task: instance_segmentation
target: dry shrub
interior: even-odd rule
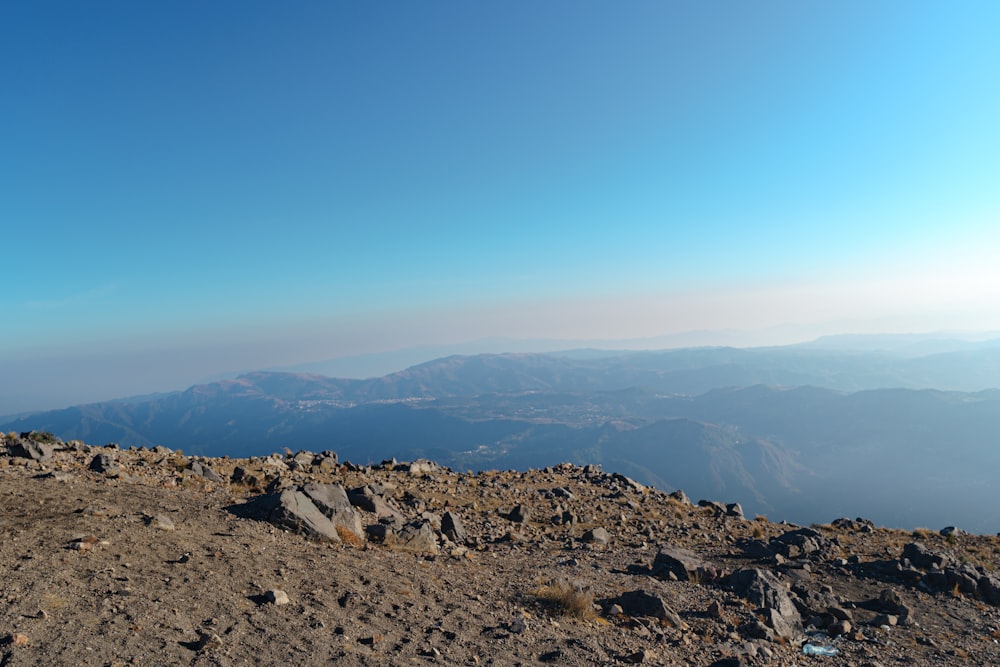
[[[594,600],[592,594],[581,587],[573,584],[563,579],[559,579],[540,587],[533,592],[533,596],[556,607],[562,615],[580,619],[589,619],[595,616],[593,605]]]
[[[364,542],[359,538],[357,534],[345,526],[337,525],[336,527],[336,531],[342,542],[356,548],[361,548],[364,546]]]

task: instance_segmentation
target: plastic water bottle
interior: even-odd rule
[[[822,646],[809,643],[803,644],[802,652],[806,655],[829,656],[835,656],[839,653],[838,649],[832,646]]]

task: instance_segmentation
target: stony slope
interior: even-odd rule
[[[426,462],[361,467],[338,461],[334,454],[301,452],[245,460],[192,458],[165,448],[121,450],[35,436],[5,437],[0,452],[0,564],[5,574],[0,611],[0,665],[134,665],[145,664],[222,665],[432,664],[483,665],[793,665],[1000,664],[999,540],[994,537],[885,530],[856,519],[810,528],[745,519],[738,507],[706,502],[700,506],[594,467],[560,466],[537,471],[459,474]],[[805,645],[836,648],[834,657],[802,655]]]

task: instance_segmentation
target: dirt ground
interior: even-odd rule
[[[1000,608],[959,590],[935,593],[883,576],[868,576],[865,564],[899,558],[901,546],[916,539],[957,559],[995,572],[1000,548],[997,538],[834,526],[816,527],[837,548],[798,559],[753,560],[739,544],[778,537],[795,527],[722,514],[717,507],[698,507],[601,473],[566,465],[541,471],[461,474],[442,469],[416,475],[398,466],[290,465],[292,454],[257,460],[199,459],[223,480],[211,481],[189,470],[191,459],[167,450],[127,450],[58,443],[46,462],[18,455],[9,439],[8,455],[0,457],[0,565],[4,574],[0,610],[0,665],[536,665],[900,665],[1000,664]],[[322,541],[234,511],[264,489],[310,481],[339,484],[348,489],[372,483],[407,520],[454,512],[470,536],[462,545],[442,538],[434,550],[416,550],[394,543]],[[727,573],[743,568],[765,568],[788,587],[833,598],[853,622],[840,636],[822,635],[803,618],[802,632],[793,637],[757,636],[767,614],[753,602],[715,581],[666,577],[650,568],[664,543],[685,547]],[[899,624],[877,623],[877,613],[864,605],[888,588],[894,591],[910,613]],[[670,613],[645,615],[615,605],[621,594],[638,589],[667,603]],[[838,649],[834,657],[802,655],[804,642]],[[115,460],[116,469],[100,473],[88,467],[100,452]],[[587,541],[588,529],[606,528],[610,540]],[[255,483],[230,481],[237,466]],[[358,511],[366,527],[379,522]],[[527,517],[510,518],[518,505]],[[574,518],[557,524],[562,511]]]

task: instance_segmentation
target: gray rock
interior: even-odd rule
[[[437,536],[428,522],[415,522],[406,525],[396,536],[394,540],[395,544],[408,551],[437,554],[439,550]]]
[[[352,505],[344,488],[338,484],[329,484],[309,483],[302,487],[302,491],[313,503],[335,526],[339,526],[350,531],[360,540],[364,540],[365,532],[361,518]]]
[[[755,639],[763,639],[769,641],[773,641],[775,637],[775,631],[769,627],[762,621],[758,619],[753,620],[738,627],[738,631],[742,636]]]
[[[189,470],[194,474],[213,482],[221,483],[225,480],[206,464],[192,460],[189,466]]]
[[[702,499],[698,501],[698,506],[703,508],[710,509],[718,516],[721,516],[727,514],[727,509],[725,505],[719,502]]]
[[[841,607],[841,602],[831,593],[816,589],[810,586],[798,585],[792,588],[795,595],[792,599],[802,618],[820,616],[835,618],[841,618],[837,613],[851,613]],[[819,623],[815,627],[821,627],[824,623]],[[832,611],[839,608],[840,612]],[[854,620],[850,617],[845,620]]]
[[[441,467],[437,463],[424,459],[417,459],[406,466],[407,472],[411,475],[417,476],[427,474],[432,474],[440,471]]]
[[[767,559],[771,558],[775,555],[775,551],[771,547],[769,543],[759,539],[754,539],[739,543],[744,555],[750,558],[761,559]]]
[[[801,618],[797,609],[777,576],[768,571],[755,568],[736,571],[724,580],[725,587],[759,607],[765,611],[765,622],[780,636],[790,639],[801,633]]]
[[[243,484],[252,487],[259,487],[261,482],[258,477],[250,473],[243,467],[238,466],[235,467],[231,476],[231,482],[235,484]]]
[[[607,530],[602,527],[596,527],[585,532],[582,537],[583,542],[605,545],[609,543],[611,539],[611,537]]]
[[[1000,606],[1000,579],[990,574],[985,574],[979,577],[978,585],[978,589],[983,600],[992,605],[996,606]]]
[[[736,517],[741,519],[745,519],[744,512],[742,506],[738,503],[730,503],[726,505],[726,515],[729,516]]]
[[[833,605],[827,607],[827,613],[839,620],[846,621],[854,621],[853,616],[850,611],[839,606]]]
[[[341,541],[333,522],[322,513],[304,493],[293,488],[289,488],[280,492],[262,495],[232,510],[238,514],[267,521],[277,526],[320,539],[339,543]]]
[[[506,517],[511,521],[517,523],[523,523],[527,522],[530,516],[530,510],[527,506],[521,505],[517,505]]]
[[[291,459],[304,466],[312,466],[316,458],[317,458],[315,453],[305,450],[297,451]]]
[[[946,555],[929,550],[923,544],[914,542],[905,545],[902,552],[902,558],[909,560],[911,564],[919,568],[926,569],[943,566],[948,563],[949,559]]]
[[[896,591],[887,588],[882,590],[876,602],[877,607],[882,611],[892,614],[898,614],[902,604],[901,599]]]
[[[513,634],[523,634],[528,628],[527,619],[521,614],[516,614],[508,625],[509,631]]]
[[[348,496],[350,504],[364,511],[372,513],[379,519],[385,518],[403,520],[402,515],[388,503],[384,497],[369,485],[352,489],[348,492]]]
[[[286,592],[278,589],[274,589],[264,592],[264,599],[269,603],[276,605],[280,605],[289,604],[290,600]]]
[[[610,477],[632,491],[641,493],[645,493],[646,489],[645,486],[626,476],[619,473],[615,473]]]
[[[288,477],[284,477],[279,474],[270,481],[265,488],[265,493],[272,494],[278,493],[294,486]]]
[[[19,438],[10,449],[10,453],[14,456],[31,459],[42,463],[47,462],[52,459],[54,452],[54,446],[49,443],[41,442],[28,438]]]
[[[102,452],[93,457],[88,467],[92,471],[100,473],[117,473],[120,469],[111,455],[107,453]]]
[[[971,566],[965,565],[958,568],[946,568],[945,573],[947,580],[949,589],[957,588],[962,593],[971,596],[977,594],[979,574]]]
[[[344,488],[338,484],[328,484],[310,483],[303,486],[302,490],[317,506],[322,511],[329,516],[338,512],[347,511],[353,512],[353,507]]]
[[[322,472],[331,472],[336,469],[338,462],[336,453],[331,456],[320,454],[314,460],[313,465],[318,468]]]
[[[620,594],[612,602],[620,607],[625,615],[639,617],[652,617],[667,621],[679,629],[684,629],[688,626],[675,611],[669,607],[663,598],[657,594],[641,589]]]
[[[468,538],[466,531],[459,516],[449,511],[444,513],[441,519],[441,531],[448,539],[457,544],[465,544]]]
[[[441,530],[442,519],[441,516],[433,512],[427,511],[421,511],[419,515],[419,519],[430,524],[431,528],[438,532],[442,531]]]
[[[836,636],[845,635],[851,632],[852,628],[850,621],[842,620],[828,626],[827,631],[831,636]]]
[[[775,553],[779,553],[787,558],[798,558],[820,552],[824,545],[824,539],[821,533],[809,528],[802,528],[789,531],[771,540],[770,547]]]
[[[683,490],[678,489],[674,491],[669,494],[669,498],[686,505],[690,505],[692,504],[689,498]]]
[[[162,512],[146,519],[148,525],[166,531],[174,531],[175,527],[174,523],[170,517]]]
[[[657,654],[649,649],[642,649],[642,650],[629,654],[621,658],[622,661],[628,664],[647,664],[657,659]]]
[[[664,577],[672,574],[679,580],[695,580],[705,583],[715,580],[720,574],[718,569],[693,552],[683,548],[667,544],[660,547],[659,551],[655,557],[651,569],[654,576]]]
[[[380,523],[378,524],[370,525],[365,527],[365,531],[368,537],[372,542],[381,543],[389,542],[394,536],[394,532],[391,527],[385,524]]]
[[[221,648],[223,644],[222,639],[216,634],[206,630],[198,629],[198,641],[193,643],[193,648],[198,651],[206,651]]]

